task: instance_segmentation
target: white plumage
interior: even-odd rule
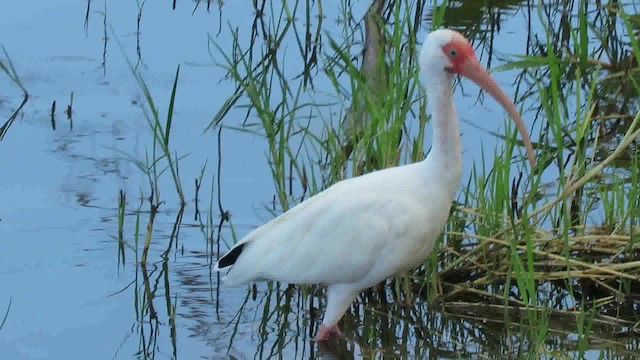
[[[457,117],[452,103],[453,79],[455,74],[463,75],[475,81],[504,106],[516,122],[525,141],[530,162],[534,165],[533,152],[523,124],[515,108],[480,65],[476,59],[470,44],[461,34],[451,30],[437,30],[428,35],[420,53],[421,80],[427,84],[427,95],[434,125],[432,149],[426,159],[418,163],[381,170],[339,182],[251,232],[222,257],[216,265],[216,270],[230,269],[224,280],[225,285],[232,286],[260,280],[274,280],[287,283],[308,284],[322,284],[327,286],[327,306],[317,340],[326,340],[331,333],[339,333],[337,323],[359,292],[380,282],[393,275],[402,273],[424,262],[431,251],[446,222],[461,177],[461,151]]]

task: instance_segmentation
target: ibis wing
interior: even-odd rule
[[[323,283],[352,282],[363,278],[379,260],[385,249],[393,240],[394,232],[399,225],[392,220],[394,214],[403,213],[405,201],[387,186],[394,181],[377,181],[361,177],[364,181],[339,183],[253,231],[239,243],[244,247],[224,281],[230,286],[254,280],[266,279],[294,283]]]

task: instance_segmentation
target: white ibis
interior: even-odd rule
[[[421,162],[381,170],[341,181],[296,206],[269,222],[250,232],[216,263],[216,271],[229,270],[224,279],[225,285],[234,286],[260,280],[275,280],[280,282],[300,284],[321,284],[327,287],[327,304],[323,320],[314,340],[325,341],[332,334],[340,334],[337,323],[360,292],[394,275],[405,272],[423,263],[432,250],[445,225],[461,176],[461,149],[457,118],[452,98],[454,75],[460,75],[469,78],[482,88],[504,107],[516,124],[524,141],[531,166],[535,166],[534,152],[524,124],[514,105],[479,63],[472,47],[466,38],[456,31],[441,29],[428,34],[420,52],[421,81],[425,82],[428,101],[432,111],[433,141],[430,154]]]

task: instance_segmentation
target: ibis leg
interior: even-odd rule
[[[327,288],[327,305],[322,323],[318,332],[314,340],[319,341],[326,341],[332,334],[337,335],[341,334],[337,324],[354,300],[357,294],[357,290],[352,287],[345,284],[341,284],[337,285],[332,285]]]

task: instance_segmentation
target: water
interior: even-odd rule
[[[308,310],[319,303],[294,291],[269,292],[264,283],[248,294],[246,289],[219,289],[210,265],[217,255],[200,224],[209,215],[209,198],[213,196],[212,219],[219,220],[218,201],[232,214],[233,229],[239,237],[272,216],[268,210],[274,196],[265,143],[259,136],[225,129],[219,154],[216,131],[202,132],[235,88],[217,64],[223,61],[207,46],[209,34],[224,48],[232,47],[227,23],[240,29],[239,37],[246,48],[254,19],[248,3],[228,2],[207,12],[203,3],[193,12],[194,3],[179,0],[174,11],[170,1],[145,2],[141,12],[135,2],[91,2],[88,25],[85,29],[86,2],[63,0],[54,2],[14,2],[3,5],[0,14],[0,43],[6,48],[31,97],[22,117],[11,127],[0,148],[0,314],[12,301],[7,321],[0,331],[0,356],[4,359],[119,359],[142,358],[170,359],[283,358],[440,357],[499,356],[506,346],[499,340],[476,341],[474,337],[501,332],[479,321],[440,311],[437,304],[429,307],[420,300],[413,308],[394,303],[391,291],[360,297],[356,313],[345,316],[343,327],[348,339],[328,348],[308,342],[319,321]],[[147,177],[127,158],[144,159],[154,143],[142,109],[144,97],[124,57],[137,65],[164,115],[178,63],[181,67],[171,144],[179,156],[188,155],[179,163],[187,204],[178,237],[172,236],[179,203],[169,174],[163,175],[159,187],[163,202],[156,220],[149,264],[145,267],[137,266],[138,253],[126,246],[124,263],[119,259],[117,205],[120,190],[127,195],[124,239],[134,247],[136,212],[142,197],[150,196]],[[499,53],[523,53],[520,32],[525,31],[516,1],[504,2],[502,28],[495,41]],[[487,118],[480,126],[491,130],[503,126],[495,105],[486,103],[480,111],[475,103],[477,88],[466,85],[464,93],[455,93],[461,119],[475,121],[477,111]],[[495,139],[463,121],[464,162],[470,165],[483,145],[490,150]],[[0,77],[0,119],[5,119],[20,101],[20,92],[4,77]],[[325,5],[324,31],[339,36],[340,8]],[[206,161],[207,165],[199,195],[199,206],[203,220],[195,220],[194,183]],[[361,19],[369,3],[362,1],[353,3],[353,18]],[[73,129],[63,113],[73,93]],[[233,242],[231,230],[226,224],[221,231],[224,242]],[[56,131],[52,130],[50,110],[56,100]],[[512,73],[496,77],[509,90]],[[145,213],[139,218],[142,243],[147,219]],[[234,116],[239,125],[245,114],[238,110]],[[377,328],[380,337],[365,332]],[[294,60],[288,67],[304,66]],[[219,175],[221,193],[215,192]],[[138,35],[138,13],[142,14]],[[287,51],[296,51],[292,43]]]

